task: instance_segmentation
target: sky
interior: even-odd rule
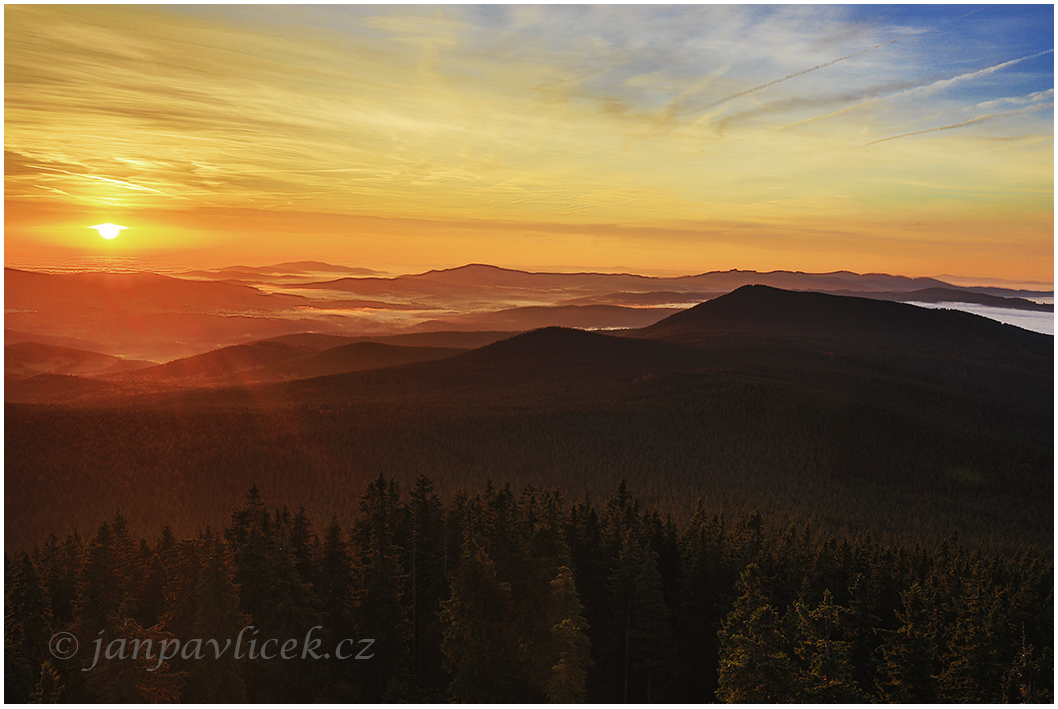
[[[731,269],[882,272],[1025,283],[1054,282],[1053,5],[542,5],[265,5],[6,5],[5,16],[5,264],[26,267],[61,259],[134,258],[208,267],[300,260],[411,269],[483,263],[533,270],[626,270],[664,275]],[[108,222],[129,227],[111,241],[87,227]]]

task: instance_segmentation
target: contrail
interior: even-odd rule
[[[981,76],[993,73],[999,70],[1027,60],[1039,57],[1054,52],[1053,48],[1035,54],[1007,61],[987,68],[953,77],[949,79],[940,80],[928,85],[908,90],[905,94],[942,89],[956,82],[972,79]]]
[[[169,196],[167,192],[120,180],[80,173],[43,166],[36,166],[41,170],[66,174],[87,179],[92,179],[116,184],[124,186],[130,189],[153,192]]]
[[[803,75],[831,66],[837,63],[880,48],[910,36],[923,33],[925,30],[901,36],[877,45],[867,48],[808,69],[803,70],[798,72],[740,92],[719,100],[700,109],[704,111],[737,98],[762,90]]]
[[[860,147],[865,147],[879,143],[916,135],[959,128],[964,127],[1003,116],[1013,115],[1041,110],[1048,108],[1053,107],[1053,102],[1042,104],[990,114],[985,114],[963,122],[924,130],[906,133],[877,140],[868,143]]]
[[[781,127],[781,129],[791,128],[811,122],[828,118],[881,101],[939,90],[947,87],[956,82],[968,80],[992,73],[1001,69],[1023,61],[1054,52],[1053,48],[1036,54],[1011,60],[983,69],[915,87],[880,98],[872,98],[855,105],[827,114],[806,119]]]
[[[956,20],[964,18],[975,13],[983,10],[993,6],[989,4],[966,13],[965,14],[955,18]]]
[[[882,95],[887,95],[914,87],[913,83],[905,81],[886,84],[865,88],[859,91],[814,97],[798,97],[764,104],[756,108],[725,116],[717,125],[717,132],[723,132],[731,123],[753,117],[803,108],[816,108],[831,105],[848,103],[854,101],[860,101]]]

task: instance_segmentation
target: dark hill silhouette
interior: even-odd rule
[[[58,374],[82,376],[91,376],[111,374],[153,366],[154,362],[138,360],[127,360],[107,354],[34,342],[22,342],[4,345],[5,376],[34,376],[38,374]]]
[[[5,328],[4,333],[4,345],[28,342],[33,342],[37,343],[106,354],[114,354],[104,344],[94,341],[69,337],[55,336],[44,334],[24,332]]]
[[[301,333],[281,336],[265,340],[315,348],[321,350],[355,342],[372,342],[413,347],[435,347],[465,349],[475,349],[517,334],[521,331],[440,331],[409,332],[387,335],[342,335],[322,333]]]
[[[574,329],[552,326],[521,334],[478,349],[454,359],[452,363],[488,366],[505,363],[533,361],[544,362],[589,363],[602,369],[633,364],[649,366],[687,364],[687,356],[695,354],[692,350],[665,344]]]
[[[1044,356],[1053,355],[1053,338],[961,311],[922,308],[903,303],[821,293],[786,291],[762,285],[743,286],[728,294],[675,314],[653,325],[627,334],[641,337],[686,342],[699,341],[721,335],[737,334],[761,337],[824,338],[852,343],[858,347],[884,345],[891,348],[895,343],[994,348],[1022,350]]]
[[[122,380],[182,387],[247,385],[330,375],[439,359],[462,353],[465,349],[402,346],[369,342],[347,343],[325,349],[287,342],[275,338],[242,345],[237,345],[139,370],[120,376]],[[302,342],[328,342],[318,338],[301,338]]]
[[[283,378],[274,371],[275,364],[315,351],[311,349],[272,341],[261,341],[247,344],[230,346],[202,354],[176,360],[126,374],[121,378],[149,382],[168,382],[188,386],[196,386],[217,382],[232,383],[232,379],[245,382],[272,381]]]
[[[466,352],[467,349],[439,347],[416,347],[370,342],[354,342],[286,360],[274,367],[289,379],[299,379],[417,363],[447,358]]]

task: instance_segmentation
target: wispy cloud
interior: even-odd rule
[[[741,97],[775,86],[790,80],[834,65],[865,53],[876,50],[910,36],[921,33],[921,32],[907,34],[847,55],[789,75],[739,92],[720,99],[705,106],[700,110],[707,110]]]
[[[749,119],[771,114],[781,114],[804,109],[814,109],[837,105],[862,102],[875,97],[892,95],[915,85],[908,82],[897,82],[860,89],[852,92],[834,93],[823,93],[806,96],[797,96],[786,99],[763,104],[753,109],[725,115],[716,124],[717,131],[722,132],[732,125],[743,122]],[[840,111],[807,120],[816,120],[841,113]]]
[[[978,116],[968,120],[953,124],[917,131],[905,133],[880,139],[866,143],[864,147],[902,138],[936,132],[961,128],[1007,116],[1013,116],[1053,108],[1053,103],[1047,103],[1028,107]]]
[[[1006,105],[1022,105],[1033,104],[1053,99],[1054,95],[1054,88],[1043,91],[1033,92],[1024,96],[1006,97],[994,100],[982,102],[977,104],[977,108],[986,109],[995,108]]]
[[[958,75],[948,79],[941,80],[907,91],[904,95],[914,95],[918,96],[932,94],[949,88],[954,85],[978,79],[1026,61],[1053,53],[1053,48],[1044,51],[1007,61],[979,70]]]

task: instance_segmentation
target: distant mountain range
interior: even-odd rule
[[[760,284],[784,289],[859,295],[884,300],[972,304],[1026,312],[1053,312],[1053,306],[1030,301],[1051,293],[984,288],[961,288],[933,279],[876,274],[727,271],[671,278],[595,273],[533,273],[478,264],[391,278],[358,275],[368,270],[314,262],[295,262],[263,267],[220,269],[207,278],[176,277],[147,273],[77,273],[53,274],[5,268],[5,325],[22,340],[66,346],[139,360],[167,361],[283,335],[310,332],[359,337],[434,331],[520,331],[549,326],[606,329],[647,327],[682,309],[746,285]],[[238,272],[252,275],[252,282],[226,277]],[[319,281],[320,276],[338,273],[357,275]]]
[[[92,399],[198,387],[246,387],[266,383],[309,379],[431,362],[422,372],[421,391],[428,391],[455,375],[456,387],[480,388],[481,377],[497,382],[510,374],[504,370],[494,376],[487,373],[498,361],[528,363],[531,375],[498,387],[509,392],[537,388],[549,389],[563,378],[549,369],[557,362],[583,362],[579,385],[600,374],[643,369],[655,372],[715,365],[718,353],[751,348],[747,361],[787,356],[792,349],[812,357],[837,355],[879,360],[925,358],[935,367],[939,360],[962,361],[976,353],[1003,370],[1026,356],[1038,359],[1053,356],[1053,338],[959,311],[927,309],[886,300],[779,289],[756,285],[743,287],[640,328],[615,331],[612,336],[551,326],[518,336],[516,331],[454,331],[355,336],[314,333],[291,334],[228,347],[162,364],[131,362],[103,354],[25,343],[7,346],[7,373],[12,377],[76,374],[106,378],[107,384],[84,390]],[[299,398],[369,397],[374,388],[356,384],[351,392],[331,377],[293,389]],[[49,389],[39,376],[29,385],[8,381],[8,400],[46,400]],[[61,389],[70,380],[56,377],[53,384]],[[403,376],[419,377],[403,367]],[[489,315],[479,321],[495,324]]]
[[[310,287],[345,290],[364,294],[405,290],[411,291],[444,288],[509,288],[529,290],[544,290],[548,289],[641,292],[662,290],[727,292],[744,285],[760,284],[787,289],[824,291],[844,290],[861,292],[876,291],[911,291],[937,287],[961,291],[1013,296],[1052,295],[1048,292],[981,287],[963,288],[931,278],[913,278],[883,274],[858,274],[846,271],[826,273],[811,273],[784,271],[763,272],[736,270],[709,272],[696,275],[673,277],[655,277],[630,274],[589,273],[542,273],[508,269],[482,264],[470,264],[465,266],[391,278],[346,278],[315,284]]]

